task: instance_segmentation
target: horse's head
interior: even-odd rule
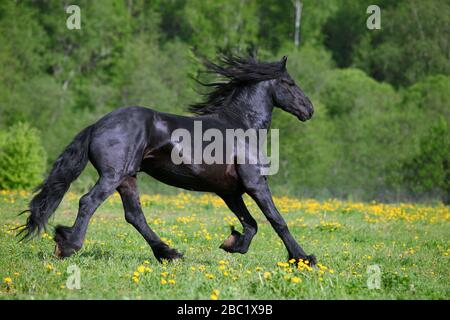
[[[273,98],[275,106],[280,108],[296,116],[299,120],[304,121],[309,120],[312,116],[314,111],[313,106],[310,100],[303,92],[287,72],[286,67],[287,58],[285,55],[281,60],[283,71],[280,76],[272,81]]]

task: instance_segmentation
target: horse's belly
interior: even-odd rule
[[[189,190],[215,192],[223,192],[227,193],[238,190],[240,186],[239,180],[235,168],[234,164],[215,164],[209,165],[205,164],[197,165],[188,165],[184,164],[176,165],[169,159],[165,159],[168,161],[160,160],[145,160],[142,164],[141,170],[158,180],[169,185]]]

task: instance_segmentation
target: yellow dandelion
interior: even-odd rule
[[[269,279],[271,277],[271,273],[269,272],[264,272],[263,276],[264,278],[265,279]]]
[[[135,283],[139,283],[139,278],[135,276],[133,277],[132,278],[133,282]]]
[[[164,284],[162,285],[167,284],[167,280],[163,278],[162,278],[160,282],[162,283],[160,284]]]
[[[173,279],[169,279],[168,282],[170,284],[174,284],[177,282]]]
[[[291,280],[293,283],[297,283],[301,282],[301,279],[298,277],[292,277]]]
[[[3,279],[4,283],[8,284],[12,283],[12,281],[11,277],[6,277]]]
[[[288,263],[284,262],[277,262],[277,266],[283,267],[287,267],[290,265]]]
[[[141,265],[137,268],[137,271],[140,273],[144,273],[145,271],[145,266]]]

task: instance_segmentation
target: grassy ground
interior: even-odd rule
[[[25,207],[31,195],[24,193],[0,192],[0,298],[65,299],[69,298],[156,299],[384,299],[448,299],[450,295],[449,277],[450,227],[448,222],[450,211],[448,207],[440,206],[431,207],[403,204],[392,205],[355,203],[335,201],[322,202],[281,198],[275,200],[290,227],[291,231],[308,253],[315,253],[320,263],[318,269],[286,263],[287,254],[281,242],[252,201],[247,201],[260,227],[247,255],[225,253],[217,247],[229,234],[229,225],[235,225],[240,230],[240,224],[219,199],[208,195],[142,196],[143,207],[150,226],[171,245],[185,253],[185,259],[176,263],[162,264],[157,263],[145,241],[124,219],[119,197],[116,193],[96,212],[90,224],[85,244],[82,250],[72,257],[61,261],[53,256],[54,242],[48,233],[29,243],[19,244],[10,228],[24,222],[25,217],[16,217],[16,213]],[[68,193],[50,224],[72,225],[77,210],[78,196]],[[80,268],[80,289],[69,290],[66,281],[72,275],[71,264]],[[376,274],[366,270],[377,264],[381,271],[381,289],[369,289],[368,283],[372,282]]]

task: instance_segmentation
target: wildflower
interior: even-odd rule
[[[160,282],[162,283],[160,284],[164,284],[162,285],[167,284],[167,280],[163,278],[162,278]]]
[[[153,270],[153,269],[148,267],[147,268],[146,266],[145,271],[149,273],[154,271]]]
[[[176,281],[173,279],[169,279],[168,282],[170,284],[175,284]]]
[[[60,286],[61,289],[64,289],[65,287],[64,283],[63,285],[62,283]]]
[[[206,278],[211,279],[213,279],[215,276],[214,275],[210,273],[207,273],[205,274]]]
[[[269,279],[271,277],[271,273],[269,272],[264,272],[263,276],[264,278],[265,279]]]
[[[134,277],[139,277],[139,272],[135,271],[133,274]]]
[[[260,267],[258,266],[254,269],[258,272],[262,272],[260,271],[264,270]]]
[[[285,267],[289,266],[289,264],[285,262],[277,262],[277,266],[284,267]]]
[[[168,272],[161,272],[161,276],[166,277],[168,274]]]
[[[145,267],[142,265],[140,265],[137,269],[138,272],[140,273],[144,273],[145,271]]]
[[[21,274],[17,272],[14,272],[13,275],[17,277]]]
[[[293,283],[297,283],[301,282],[301,279],[298,277],[292,277],[291,280]]]
[[[138,282],[139,284],[139,278],[135,276],[132,277],[133,282],[137,284]]]
[[[218,300],[219,294],[220,293],[219,290],[215,289],[213,289],[211,294],[210,297],[211,300]]]
[[[189,268],[193,271],[195,271],[197,269],[193,266],[192,266]]]
[[[10,277],[6,277],[2,280],[4,280],[4,283],[8,284],[7,285],[12,283],[12,279]]]
[[[147,260],[146,259],[143,263],[143,264],[148,265],[150,262]]]
[[[50,263],[48,263],[44,266],[49,270],[53,270],[53,265]]]
[[[296,261],[296,259],[290,259],[289,262],[290,264],[294,264]]]

